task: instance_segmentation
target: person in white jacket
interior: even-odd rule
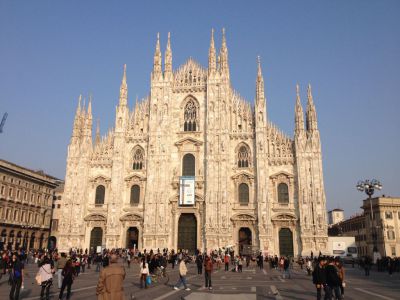
[[[174,287],[175,290],[179,290],[180,285],[183,284],[185,289],[185,290],[190,291],[190,288],[187,287],[186,280],[187,269],[186,264],[184,259],[181,259],[179,265],[179,278],[177,283]]]
[[[41,290],[40,299],[44,299],[48,300],[49,298],[50,288],[52,285],[54,269],[54,267],[51,260],[50,259],[46,254],[43,260],[39,265],[39,273],[41,280]],[[46,295],[43,294],[46,292]]]
[[[140,265],[140,287],[143,288],[143,282],[146,289],[147,289],[147,283],[146,279],[149,273],[149,270],[148,263],[146,263],[146,259],[144,256]]]

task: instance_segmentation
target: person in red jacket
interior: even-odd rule
[[[213,265],[212,261],[208,255],[207,255],[205,259],[204,265],[205,269],[205,285],[206,289],[208,286],[209,290],[212,290],[211,275],[211,274],[213,270]]]
[[[224,257],[225,271],[229,271],[229,268],[230,256],[226,253]]]

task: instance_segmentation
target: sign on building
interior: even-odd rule
[[[195,177],[193,176],[183,176],[181,177],[180,178],[180,190],[179,201],[179,205],[194,205],[195,203]]]

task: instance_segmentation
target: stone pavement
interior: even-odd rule
[[[145,300],[180,300],[184,299],[189,300],[244,300],[267,299],[316,299],[316,293],[311,281],[311,277],[306,275],[304,270],[296,268],[291,272],[291,279],[283,278],[280,272],[266,267],[262,270],[251,267],[243,269],[243,273],[226,272],[222,269],[214,271],[212,275],[213,290],[204,289],[204,275],[197,275],[195,264],[190,264],[187,279],[191,291],[179,290],[174,290],[173,285],[177,282],[178,274],[178,267],[172,270],[169,264],[168,271],[171,280],[167,285],[153,284],[149,289],[140,289],[139,282],[139,268],[137,264],[132,264],[131,268],[127,269],[127,275],[124,284],[126,299]],[[396,273],[391,277],[386,273],[371,272],[371,277],[365,277],[361,269],[346,267],[346,278],[345,299],[378,299],[391,300],[400,299],[400,274]],[[95,293],[98,275],[93,268],[77,277],[72,288],[73,293],[71,299],[82,299],[87,300],[96,299]],[[21,294],[21,299],[34,300],[39,299],[40,289],[34,282],[34,277],[38,268],[34,265],[27,265],[28,276],[25,281],[25,287]],[[7,278],[3,278],[0,282],[0,300],[7,300],[10,288],[7,284]],[[58,299],[58,289],[56,285],[56,276],[54,276],[54,284],[51,290],[52,299]]]

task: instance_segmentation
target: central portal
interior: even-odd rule
[[[185,213],[180,216],[178,224],[178,249],[184,249],[189,251],[189,253],[194,253],[197,248],[197,221],[195,216],[196,215],[192,214]]]
[[[246,227],[242,227],[239,231],[239,242],[238,240],[239,248],[239,255],[251,255],[252,253],[252,233],[250,229]]]
[[[139,232],[137,228],[138,227],[129,227],[127,230],[126,248],[130,249],[135,248],[137,249],[138,248]]]

